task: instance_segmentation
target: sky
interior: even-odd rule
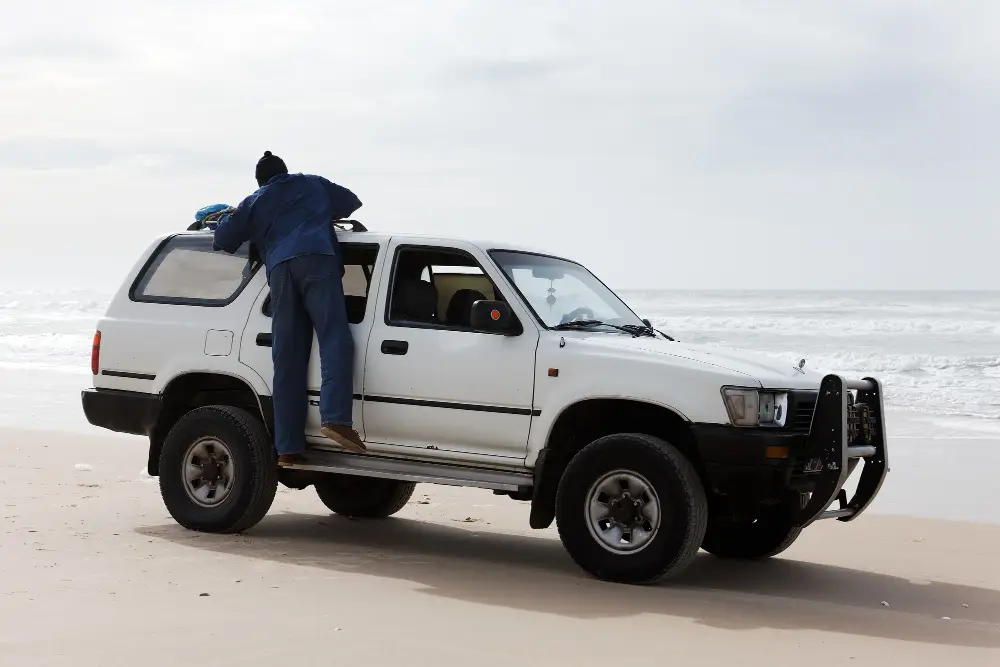
[[[1000,3],[939,0],[723,1],[616,0],[228,1],[0,0],[0,270],[0,286],[114,288],[155,235],[187,227],[197,209],[210,203],[237,203],[254,189],[253,165],[266,149],[284,158],[291,171],[318,173],[353,190],[365,203],[355,216],[371,229],[490,238],[533,246],[577,259],[614,287],[681,289],[1000,289],[998,206],[1000,191]]]

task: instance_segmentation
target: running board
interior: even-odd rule
[[[533,476],[529,473],[515,472],[395,459],[365,455],[338,453],[312,450],[304,454],[305,462],[287,466],[282,469],[332,473],[390,479],[413,482],[482,488],[504,491],[516,491],[529,488],[533,485]]]

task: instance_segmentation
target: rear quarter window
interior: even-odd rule
[[[225,306],[232,302],[242,291],[259,267],[250,265],[246,245],[234,254],[212,250],[212,235],[173,236],[162,245],[140,274],[131,292],[132,300],[140,302],[208,306]]]

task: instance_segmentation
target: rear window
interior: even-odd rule
[[[174,236],[163,245],[141,273],[132,291],[132,299],[141,302],[163,303],[208,306],[224,306],[232,302],[240,293],[253,276],[258,266],[249,264],[246,244],[235,255],[212,249],[213,239],[211,235]]]

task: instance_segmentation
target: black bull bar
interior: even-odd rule
[[[849,380],[832,373],[824,377],[821,383],[803,456],[803,472],[816,480],[811,495],[797,516],[796,525],[804,527],[816,520],[834,518],[840,521],[851,521],[861,514],[877,495],[888,472],[887,441],[885,432],[882,385],[877,379]],[[863,466],[855,493],[848,502],[844,486],[860,461]],[[834,501],[839,501],[839,508],[829,509]]]

